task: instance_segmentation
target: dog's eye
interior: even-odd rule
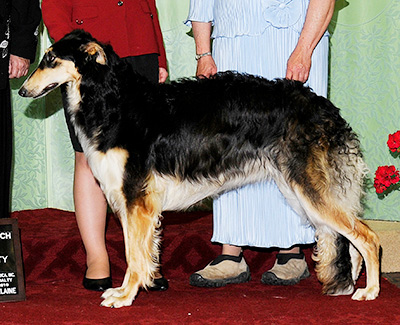
[[[47,59],[48,62],[50,63],[54,61],[55,60],[55,56],[54,56],[50,54],[48,54]]]

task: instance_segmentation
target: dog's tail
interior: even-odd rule
[[[354,280],[352,276],[352,259],[350,255],[350,243],[348,239],[326,227],[322,227],[316,232],[317,240],[317,245],[314,251],[313,259],[317,262],[316,269],[318,279],[324,284],[323,289],[323,294],[334,295],[342,295],[351,294],[354,289]]]

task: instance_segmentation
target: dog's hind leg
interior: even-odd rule
[[[373,300],[379,295],[379,278],[380,274],[379,265],[379,250],[380,248],[378,236],[367,226],[357,219],[353,232],[348,235],[348,237],[363,257],[366,269],[367,277],[367,283],[366,288],[359,288],[351,298],[355,300]]]
[[[314,202],[304,195],[304,191],[298,189],[296,191],[305,211],[317,228],[317,240],[318,240],[315,260],[319,263],[316,268],[318,278],[323,283],[323,292],[330,295],[350,294],[353,289],[353,284],[358,275],[361,261],[353,249],[345,239],[349,240],[360,253],[364,259],[367,273],[367,288],[359,289],[354,293],[352,299],[359,300],[372,300],[376,298],[379,292],[379,241],[377,235],[358,219],[349,211],[345,211],[345,207],[338,205],[334,198],[324,195],[321,196],[318,202]],[[349,268],[349,260],[357,264]]]
[[[362,266],[363,259],[361,255],[358,250],[354,247],[354,245],[350,243],[349,248],[349,253],[351,258],[352,270],[352,278],[354,283],[355,283],[359,276]]]
[[[372,300],[376,298],[379,292],[379,242],[376,234],[357,218],[349,219],[347,215],[342,209],[324,204],[319,206],[319,211],[306,209],[308,213],[313,214],[314,223],[318,225],[317,236],[318,240],[315,260],[318,262],[316,269],[319,280],[323,283],[323,292],[330,295],[350,294],[353,289],[353,284],[357,277],[360,269],[361,260],[354,250],[345,239],[348,239],[361,254],[364,259],[367,273],[367,284],[366,288],[358,289],[355,293],[352,298],[356,300]],[[350,259],[354,264],[349,269],[349,263]]]
[[[151,286],[153,277],[158,267],[158,257],[159,253],[158,249],[159,243],[159,218],[161,211],[160,206],[160,202],[154,195],[148,194],[139,198],[124,211],[119,212],[124,235],[126,260],[127,260],[127,268],[123,282],[121,287],[108,289],[102,296],[104,300],[100,305],[116,308],[131,305],[140,287],[147,287]]]
[[[372,300],[376,298],[379,292],[379,241],[377,235],[356,217],[362,212],[361,202],[363,181],[366,167],[359,154],[357,141],[348,141],[346,148],[339,155],[337,149],[328,152],[328,146],[321,145],[312,149],[307,160],[307,166],[304,173],[297,184],[292,183],[291,187],[296,195],[303,209],[312,223],[316,227],[318,240],[315,260],[319,263],[316,268],[318,277],[323,285],[323,292],[331,295],[348,294],[352,292],[354,283],[357,278],[361,265],[361,260],[357,250],[362,256],[365,263],[367,275],[367,283],[366,288],[358,289],[354,294],[352,298],[356,300]],[[353,264],[350,268],[350,260]]]

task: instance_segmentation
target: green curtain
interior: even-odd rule
[[[330,99],[341,108],[343,114],[358,133],[365,153],[365,158],[371,170],[370,179],[378,165],[394,164],[400,166],[399,159],[391,156],[386,146],[387,134],[395,132],[400,127],[396,113],[400,112],[398,96],[400,40],[398,36],[400,21],[400,0],[338,0],[330,28],[331,36]],[[45,208],[49,207],[67,210],[73,210],[72,188],[74,155],[68,137],[59,93],[55,92],[46,98],[33,101],[19,97],[16,92],[23,81],[12,82],[15,138],[14,170],[12,192],[12,210],[19,210]],[[189,28],[184,25],[189,6],[189,0],[157,0],[161,27],[164,37],[171,80],[194,75],[196,66],[194,58],[195,50],[193,39],[188,34]],[[370,187],[367,191],[367,200],[366,219],[400,220],[396,207],[396,201],[399,197],[399,193],[393,193],[381,201]],[[41,30],[39,57],[50,44],[45,28]]]
[[[400,221],[400,215],[397,208],[397,202],[400,198],[400,192],[394,192],[383,199],[379,199],[372,186],[374,174],[377,167],[383,165],[394,165],[400,168],[400,158],[394,158],[390,153],[386,144],[389,133],[393,133],[400,129],[399,117],[400,113],[399,89],[400,85],[400,0],[337,0],[334,16],[330,25],[331,39],[330,98],[334,104],[342,109],[342,113],[359,135],[365,158],[370,170],[369,177],[369,188],[367,189],[365,217],[371,219]]]

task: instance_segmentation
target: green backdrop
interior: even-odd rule
[[[387,135],[396,131],[399,126],[397,115],[400,111],[399,101],[400,69],[398,57],[400,53],[400,39],[398,35],[400,20],[400,0],[338,0],[330,27],[331,39],[330,99],[342,109],[342,113],[359,134],[366,160],[371,170],[371,180],[377,166],[389,164],[400,165],[399,160],[391,156],[386,146]],[[34,101],[18,97],[17,91],[22,81],[12,81],[14,120],[15,146],[12,192],[12,210],[19,210],[45,208],[49,207],[73,211],[72,189],[74,156],[69,140],[61,105],[60,93],[56,92],[45,98]],[[183,23],[188,12],[189,0],[158,0],[157,5],[166,48],[171,80],[195,74],[194,45],[193,39],[187,34],[189,30]],[[367,194],[366,219],[400,220],[396,202],[400,193],[393,193],[381,201],[370,187]],[[43,27],[39,42],[39,58],[50,43],[46,31]]]

